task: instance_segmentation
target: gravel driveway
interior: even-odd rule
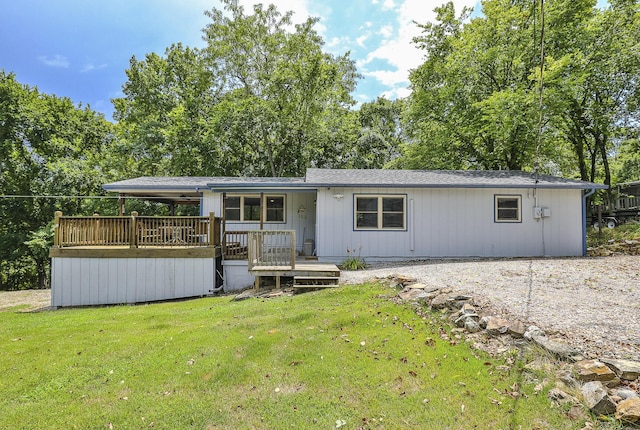
[[[363,271],[341,271],[341,283],[357,283],[394,274],[414,277],[420,282],[430,286],[447,287],[477,297],[481,303],[486,303],[494,312],[519,319],[526,323],[535,324],[547,332],[565,336],[569,343],[588,357],[626,358],[640,361],[640,256],[609,256],[611,257],[478,260],[437,260],[374,265]]]

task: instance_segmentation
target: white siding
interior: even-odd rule
[[[533,216],[534,194],[533,189],[494,189],[468,188],[450,189],[442,188],[422,189],[348,188],[323,188],[318,191],[317,202],[317,253],[324,261],[340,261],[347,257],[347,248],[361,252],[361,256],[372,260],[389,258],[394,259],[448,257],[517,257],[540,256],[582,256],[582,190],[537,190],[538,206],[551,209],[551,217],[536,220]],[[407,194],[407,231],[355,231],[353,225],[354,209],[353,194]],[[496,194],[518,195],[522,197],[522,223],[494,223],[494,198]],[[344,198],[334,199],[333,194],[342,194]],[[411,251],[412,238],[415,247]],[[410,210],[413,200],[413,214]]]
[[[52,307],[133,303],[208,295],[214,287],[215,277],[215,258],[87,258],[53,257],[52,262]]]
[[[296,230],[296,247],[298,251],[302,251],[304,239],[315,239],[315,204],[316,192],[296,192],[288,193],[276,191],[269,191],[264,194],[286,195],[286,218],[285,223],[275,223],[265,222],[263,226],[264,230]],[[218,216],[222,215],[221,193],[212,193],[208,192],[203,194],[203,200],[202,205],[204,215],[213,212]],[[226,226],[227,231],[242,230],[260,230],[260,223],[240,222],[227,221]],[[240,192],[228,194],[258,194],[260,193],[245,193]],[[306,211],[298,212],[303,207]]]

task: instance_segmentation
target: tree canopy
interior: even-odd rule
[[[436,8],[436,21],[418,24],[423,33],[413,41],[424,54],[424,62],[409,74],[412,92],[408,99],[389,100],[383,97],[357,105],[352,95],[360,76],[348,51],[339,55],[327,54],[314,17],[294,25],[291,12],[281,13],[273,6],[256,5],[248,12],[234,0],[222,0],[222,8],[205,12],[211,21],[203,30],[204,48],[198,49],[175,43],[162,54],[150,52],[140,59],[132,56],[121,98],[114,99],[115,125],[87,106],[73,104],[68,98],[45,94],[18,82],[12,73],[0,73],[0,290],[48,286],[48,251],[54,210],[62,210],[66,214],[115,213],[115,205],[81,196],[100,196],[102,183],[143,175],[204,176],[302,176],[307,167],[447,169],[522,169],[611,184],[640,179],[640,89],[640,6],[638,0],[611,0],[607,9],[598,9],[594,0],[493,0],[483,1],[481,13],[472,16],[470,8],[456,11],[451,1]]]

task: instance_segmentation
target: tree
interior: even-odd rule
[[[42,94],[35,89],[17,82],[14,75],[0,70],[0,221],[0,289],[44,288],[48,286],[48,249],[51,244],[51,224],[55,210],[61,210],[69,215],[93,210],[95,202],[74,196],[99,195],[104,177],[100,165],[103,155],[103,150],[111,141],[112,135],[111,124],[88,107],[76,107],[69,99]],[[75,197],[65,198],[52,198],[59,195]]]
[[[141,175],[203,175],[207,172],[217,172],[222,164],[220,154],[217,149],[210,124],[212,107],[218,100],[220,92],[200,50],[184,47],[180,43],[167,48],[164,58],[152,52],[146,55],[144,60],[137,60],[134,55],[130,61],[130,67],[126,72],[129,80],[122,86],[125,97],[113,100],[116,111],[114,116],[118,123],[118,131],[122,144],[113,150],[126,156],[127,164],[119,166],[119,176],[126,175],[135,170]]]
[[[325,139],[321,135],[333,127],[325,121],[340,120],[354,103],[350,95],[354,88],[357,75],[354,64],[348,54],[333,56],[322,51],[323,41],[314,29],[318,18],[310,18],[292,28],[291,11],[281,15],[272,4],[265,9],[262,5],[254,6],[252,15],[245,15],[244,9],[233,0],[223,0],[224,8],[230,16],[217,9],[207,12],[212,21],[204,30],[209,64],[224,89],[223,101],[215,107],[219,120],[215,125],[222,145],[238,158],[235,173],[263,176],[289,176],[302,174],[307,166],[318,164],[323,148],[317,144]]]
[[[542,76],[540,72],[541,40],[543,33],[540,2],[490,0],[483,3],[483,16],[469,21],[466,9],[457,19],[452,3],[437,9],[439,22],[422,25],[423,35],[415,41],[426,53],[426,61],[410,75],[414,92],[410,99],[408,128],[412,140],[404,149],[399,164],[410,167],[509,169],[535,169],[538,165],[543,172],[580,177],[584,180],[611,182],[610,155],[616,152],[621,142],[637,129],[638,101],[638,5],[636,1],[612,1],[609,9],[600,11],[592,0],[559,0],[545,1],[544,47],[545,53]],[[544,83],[542,105],[539,98],[541,81]]]
[[[336,136],[323,134],[340,129],[344,118],[350,117],[350,107],[355,103],[350,95],[358,76],[348,54],[333,56],[322,51],[323,41],[314,29],[317,19],[311,18],[300,24],[292,25],[291,12],[281,15],[274,6],[255,5],[252,14],[245,14],[244,9],[233,0],[223,0],[223,10],[216,9],[206,12],[212,22],[203,30],[207,46],[202,50],[186,48],[179,44],[167,49],[164,57],[149,53],[143,61],[132,58],[127,81],[123,89],[126,97],[114,100],[121,137],[128,143],[121,150],[133,154],[132,167],[142,174],[178,175],[289,176],[302,174],[307,166],[324,164],[327,146]]]
[[[426,61],[410,75],[413,91],[410,101],[409,125],[414,141],[407,149],[405,164],[415,166],[411,159],[428,163],[425,167],[444,168],[521,169],[529,165],[536,148],[536,123],[535,82],[529,77],[535,65],[537,50],[532,32],[534,19],[530,9],[517,2],[499,1],[484,2],[484,16],[467,22],[470,11],[465,8],[457,19],[452,2],[436,9],[438,23],[422,25],[423,35],[415,40],[418,46],[426,51]]]

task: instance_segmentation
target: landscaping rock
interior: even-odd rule
[[[431,302],[431,307],[434,309],[443,309],[447,307],[450,301],[450,295],[448,294],[440,294],[435,297]]]
[[[465,321],[464,327],[467,331],[471,333],[475,333],[481,330],[479,323],[472,318],[467,318]]]
[[[509,322],[501,318],[493,316],[483,317],[480,321],[480,326],[484,326],[488,334],[493,335],[506,334],[509,328]]]
[[[600,361],[593,359],[591,360],[585,360],[575,363],[575,369],[579,380],[584,382],[599,381],[613,381],[616,377],[615,373],[606,365]]]
[[[622,401],[618,404],[615,413],[615,418],[624,422],[633,423],[640,422],[640,399],[636,397],[632,397],[634,398],[629,398]]]
[[[534,325],[532,325],[527,329],[523,335],[525,339],[531,341],[533,340],[533,336],[544,336],[544,332],[538,327]]]
[[[515,321],[510,324],[508,328],[508,333],[517,338],[523,338],[526,331],[526,327],[523,323],[519,321]]]
[[[563,342],[553,339],[548,338],[542,335],[532,335],[531,338],[533,342],[534,342],[550,353],[560,358],[565,359],[572,361],[578,361],[583,358],[579,355],[579,352],[569,345]]]
[[[406,287],[398,293],[398,296],[401,300],[408,301],[424,299],[428,293],[421,289],[415,289],[410,287]]]
[[[559,404],[571,403],[572,404],[579,404],[580,402],[576,398],[557,388],[554,388],[548,391],[548,397],[553,401]]]
[[[476,308],[472,305],[469,303],[464,303],[460,310],[460,314],[463,315],[475,315],[477,316]]]
[[[606,415],[616,412],[616,405],[609,396],[605,387],[600,381],[592,381],[583,385],[582,390],[583,397],[588,408],[594,413],[600,415]]]
[[[638,393],[637,392],[627,388],[622,388],[614,390],[613,394],[618,397],[622,400],[625,400],[631,398],[636,398],[640,397]]]
[[[632,360],[614,359],[601,359],[601,361],[610,367],[616,374],[619,378],[626,380],[630,380],[632,381],[640,377],[640,362],[630,361]]]

